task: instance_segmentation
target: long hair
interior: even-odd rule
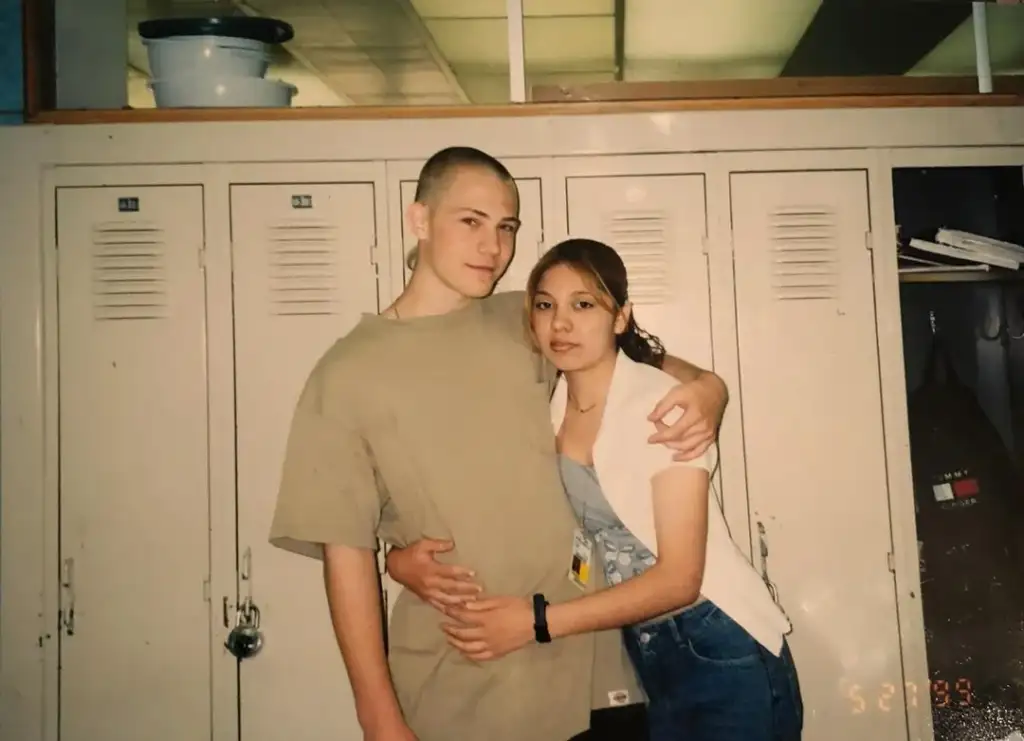
[[[627,271],[622,259],[612,247],[596,240],[581,238],[572,238],[559,243],[546,252],[535,265],[527,281],[527,311],[533,306],[539,283],[548,271],[557,265],[567,265],[594,283],[599,293],[608,299],[609,309],[616,315],[629,301]],[[666,352],[659,338],[648,333],[639,327],[631,311],[625,330],[616,336],[616,346],[632,360],[661,368]]]

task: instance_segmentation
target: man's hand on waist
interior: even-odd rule
[[[438,563],[435,554],[449,552],[454,548],[453,542],[426,538],[422,538],[403,548],[391,548],[386,557],[386,570],[393,580],[410,590],[418,597],[443,613],[450,607],[463,605],[475,598],[483,589],[474,581],[475,573],[466,567]]]

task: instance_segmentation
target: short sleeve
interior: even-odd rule
[[[381,521],[382,505],[371,454],[365,440],[359,431],[352,407],[348,409],[338,393],[331,393],[326,378],[327,370],[322,363],[311,375],[296,406],[288,438],[279,491],[269,541],[277,547],[314,558],[322,558],[324,544],[335,544],[372,550],[377,548],[377,531]]]
[[[712,443],[702,455],[690,461],[673,461],[673,465],[677,467],[686,467],[699,468],[707,471],[709,475],[713,474],[718,464],[719,455],[717,443]]]
[[[527,321],[526,292],[521,290],[494,293],[484,301],[487,312],[493,317],[495,324],[534,355],[537,380],[546,384],[549,397],[554,390],[558,376],[558,370],[535,347],[530,337]]]

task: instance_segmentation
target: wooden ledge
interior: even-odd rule
[[[606,82],[575,85],[537,85],[532,88],[531,100],[539,103],[641,101],[781,98],[892,97],[918,96],[929,97],[954,97],[978,95],[978,79],[970,76],[891,76],[830,77],[779,77],[760,79],[689,80],[681,81]],[[992,94],[1024,96],[1024,75],[997,75],[992,78]]]
[[[105,110],[63,110],[42,112],[31,118],[28,123],[68,125],[72,124],[289,121],[319,121],[385,119],[432,119],[588,115],[701,111],[788,110],[873,108],[1003,107],[1024,105],[1024,95],[1013,93],[934,95],[863,95],[788,97],[559,102],[509,105],[377,107],[314,107],[271,109],[233,108]]]

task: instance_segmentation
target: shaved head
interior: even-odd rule
[[[514,179],[505,166],[495,158],[480,150],[470,147],[449,147],[436,153],[429,158],[421,170],[418,180],[415,195],[415,201],[431,206],[441,197],[456,173],[463,168],[478,168],[488,171],[506,183],[515,191]]]

